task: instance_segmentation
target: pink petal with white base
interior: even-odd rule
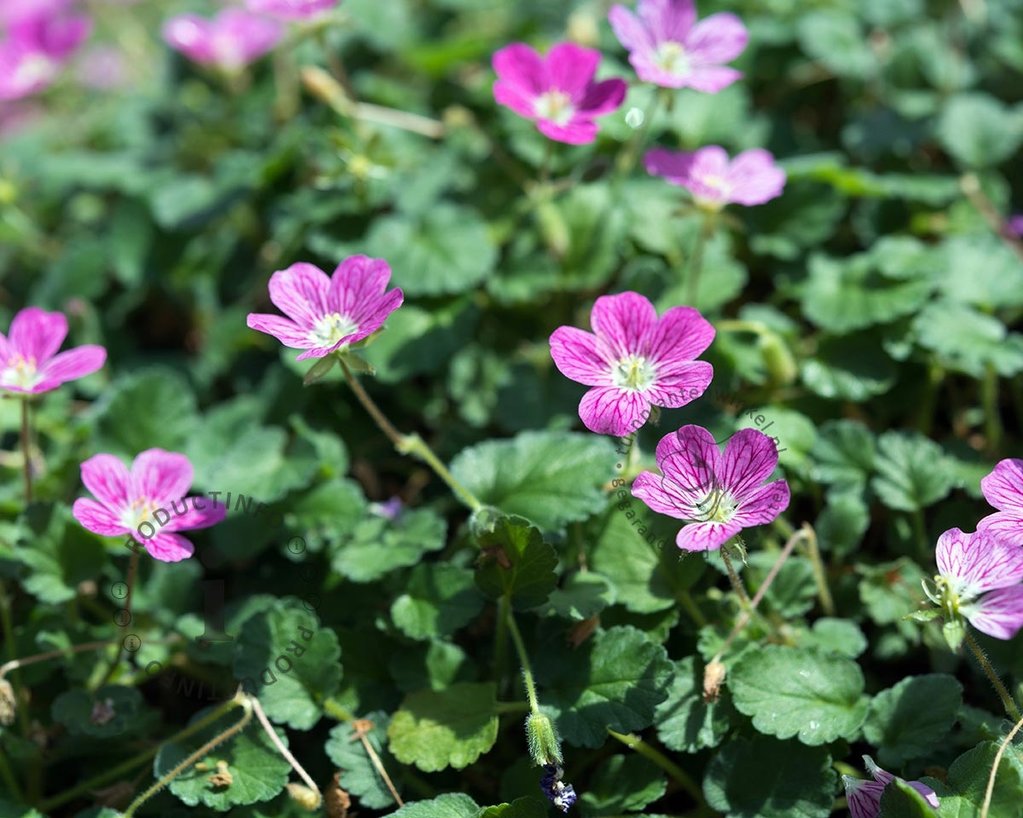
[[[994,538],[983,532],[967,534],[956,527],[945,532],[939,537],[936,548],[936,560],[940,573],[953,584],[957,593],[975,595],[988,591],[1013,586],[1023,581],[1023,548]]]
[[[1019,516],[1023,516],[1023,459],[1003,459],[997,463],[993,470],[981,480],[981,487],[985,498],[993,507],[1002,511],[1015,511]]]
[[[964,612],[972,625],[978,630],[992,637],[1005,640],[1012,639],[1023,626],[1023,585],[1015,585],[987,593],[974,605],[964,608]]]
[[[733,189],[732,200],[739,204],[750,206],[762,204],[780,195],[786,183],[786,173],[775,164],[773,154],[761,149],[752,149],[739,154],[733,159],[728,172],[728,177]]]
[[[601,56],[599,51],[579,46],[573,43],[565,42],[554,45],[548,52],[544,63],[548,88],[563,91],[576,102],[582,99],[596,72]]]
[[[76,520],[86,529],[102,536],[120,536],[130,532],[120,521],[115,511],[108,507],[88,498],[80,498],[73,503],[72,513]]]
[[[271,302],[300,326],[312,326],[319,319],[330,311],[327,307],[330,279],[323,271],[311,264],[299,262],[272,275],[269,282],[269,291]]]
[[[742,526],[734,522],[725,523],[717,522],[700,522],[684,526],[678,533],[676,537],[676,545],[683,550],[694,552],[702,552],[718,549],[741,530]]]
[[[200,496],[184,498],[172,504],[168,509],[172,516],[169,522],[162,526],[161,531],[170,532],[205,528],[217,524],[225,519],[227,511],[226,506],[220,503],[215,504],[208,498]],[[187,510],[180,514],[176,513],[182,506],[182,502],[187,506]]]
[[[714,64],[728,62],[739,56],[746,47],[749,37],[747,29],[738,17],[729,13],[716,13],[696,23],[685,39],[685,46],[691,60],[697,65]]]
[[[786,480],[777,480],[760,487],[747,494],[743,498],[732,519],[744,528],[770,523],[780,515],[788,506],[790,502],[790,489]]]
[[[615,4],[610,10],[608,17],[609,22],[616,37],[623,46],[630,51],[642,51],[653,50],[656,44],[647,27],[634,13],[624,6]]]
[[[704,394],[713,379],[713,367],[709,363],[701,361],[689,361],[658,366],[656,383],[644,393],[653,405],[671,408],[676,408],[686,405]]]
[[[658,443],[655,452],[657,463],[664,476],[686,491],[698,495],[716,488],[716,476],[721,456],[716,443],[707,429],[691,424],[682,427],[675,432],[665,436]]]
[[[308,331],[289,319],[277,315],[252,313],[247,316],[246,322],[248,327],[276,338],[287,347],[298,349],[307,349],[313,346],[313,342],[309,340]]]
[[[650,403],[641,393],[612,387],[596,387],[588,391],[581,400],[579,406],[579,415],[586,427],[597,434],[608,434],[620,437],[628,435],[637,430],[646,422],[650,412]]]
[[[602,296],[596,299],[591,314],[591,325],[595,333],[608,343],[613,354],[617,357],[623,357],[640,350],[643,339],[652,331],[657,322],[656,310],[648,299],[632,291],[616,295]]]
[[[689,87],[702,93],[713,94],[718,92],[740,80],[743,76],[742,72],[726,66],[700,66],[695,68],[679,83],[679,87]]]
[[[157,505],[165,505],[184,496],[190,487],[194,477],[194,470],[189,460],[185,455],[154,448],[143,452],[135,459],[132,469],[132,492],[135,497],[143,498]]]
[[[107,355],[105,348],[97,345],[84,345],[58,354],[45,363],[40,369],[43,380],[36,389],[49,388],[54,388],[66,382],[87,376],[99,370],[104,365]]]
[[[550,337],[551,355],[558,370],[573,381],[589,386],[611,386],[610,363],[600,354],[598,340],[593,334],[574,327],[562,326],[555,330]]]
[[[704,352],[714,340],[716,332],[713,326],[694,308],[686,306],[676,306],[666,311],[645,338],[643,352],[656,362],[679,360],[690,361]]]
[[[105,505],[118,509],[123,509],[129,506],[132,498],[130,472],[120,459],[108,454],[97,454],[83,462],[80,467],[82,480],[86,488]]]
[[[696,10],[694,0],[640,0],[638,7],[640,17],[657,36],[657,42],[667,40],[682,42],[696,23]]]
[[[778,461],[777,447],[771,438],[758,430],[746,428],[738,431],[729,439],[717,471],[723,487],[733,495],[740,498],[762,483],[776,468]]]
[[[34,359],[37,365],[53,357],[67,336],[68,324],[66,317],[60,312],[48,312],[35,307],[29,307],[17,313],[12,322],[9,335],[9,341],[14,350],[26,358]]]

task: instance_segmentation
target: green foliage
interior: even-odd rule
[[[905,679],[891,688],[880,692],[873,698],[864,728],[865,738],[878,748],[879,761],[884,766],[895,766],[925,754],[937,743],[943,739],[955,722],[962,703],[962,687],[953,677],[942,674],[931,674]]]
[[[476,573],[476,585],[491,599],[506,597],[516,609],[526,609],[536,607],[546,602],[558,582],[554,570],[557,565],[557,557],[552,547],[544,542],[540,531],[521,517],[501,517],[492,528],[481,533],[477,539],[482,552]]]

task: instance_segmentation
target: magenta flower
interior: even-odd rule
[[[962,616],[979,631],[998,639],[1011,639],[1023,625],[1023,547],[997,538],[984,531],[968,534],[954,527],[940,535],[936,548],[936,560],[940,576],[936,577],[941,605],[951,616]]]
[[[786,182],[786,173],[775,164],[773,156],[764,149],[753,149],[742,152],[730,161],[726,151],[721,146],[708,146],[689,153],[656,148],[645,153],[645,165],[648,173],[664,177],[668,182],[688,189],[698,204],[706,208],[716,210],[730,203],[749,206],[762,204],[780,195]]]
[[[638,0],[638,16],[619,4],[611,8],[609,20],[617,38],[629,52],[629,59],[641,80],[671,88],[689,87],[701,92],[716,93],[742,77],[741,72],[723,65],[739,56],[748,44],[748,32],[737,16],[727,13],[714,14],[697,23],[694,0]]]
[[[661,439],[656,448],[655,456],[662,475],[643,471],[634,481],[631,492],[653,510],[688,522],[677,534],[676,542],[679,548],[689,551],[715,551],[743,529],[772,522],[788,505],[790,498],[789,486],[784,479],[761,485],[775,469],[778,461],[777,447],[773,439],[756,429],[742,429],[731,437],[722,454],[710,432],[697,425],[687,425]]]
[[[851,818],[879,818],[882,795],[886,786],[897,777],[878,767],[870,756],[863,756],[865,767],[874,780],[864,780],[845,775],[843,779]],[[923,796],[927,803],[936,810],[939,806],[939,800],[933,789],[918,781],[905,782]]]
[[[282,19],[293,20],[309,19],[335,7],[339,4],[339,0],[246,0],[246,8],[251,12],[271,15]]]
[[[307,350],[296,359],[321,358],[366,338],[381,327],[387,319],[403,302],[403,291],[399,288],[385,291],[392,271],[386,261],[359,255],[344,259],[331,277],[310,263],[297,263],[272,275],[269,284],[270,299],[288,318],[267,314],[248,314],[247,325],[251,328],[275,337],[288,347]]]
[[[1006,223],[1006,230],[1014,236],[1018,238],[1023,237],[1023,213],[1011,215]]]
[[[229,72],[237,72],[272,49],[283,35],[283,29],[278,22],[239,9],[227,8],[210,20],[190,13],[169,19],[163,30],[164,40],[171,46],[195,62],[207,66],[214,66]]]
[[[570,43],[555,44],[544,58],[527,45],[516,42],[501,49],[493,55],[493,68],[498,77],[493,89],[496,102],[535,122],[541,133],[553,140],[571,144],[586,144],[595,141],[598,129],[594,118],[614,112],[621,104],[627,91],[626,83],[618,77],[595,83],[594,78],[600,58],[600,52]]]
[[[1002,459],[991,472],[981,480],[981,487],[986,500],[999,511],[982,519],[978,524],[978,530],[987,532],[995,536],[1008,539],[1016,546],[1023,547],[1023,459]]]
[[[93,25],[90,18],[73,13],[71,0],[11,0],[0,11],[0,19],[6,31],[6,38],[0,44],[0,100],[16,100],[38,92],[52,84],[71,55],[88,36]]]
[[[590,320],[594,333],[567,326],[558,327],[550,337],[551,353],[558,370],[567,377],[592,388],[583,397],[579,406],[580,417],[587,428],[596,433],[624,436],[636,431],[647,421],[652,405],[674,408],[686,405],[704,393],[713,378],[712,364],[695,360],[710,344],[715,334],[714,328],[692,307],[672,307],[659,320],[652,302],[634,291],[599,297],[594,304]]]
[[[83,484],[98,499],[80,498],[73,504],[73,515],[84,528],[102,536],[130,536],[159,561],[176,562],[194,554],[193,544],[176,532],[209,527],[224,520],[227,507],[200,496],[185,497],[193,481],[193,467],[185,455],[151,448],[136,456],[130,470],[117,458],[109,454],[97,454],[80,464]]]
[[[68,324],[66,317],[60,312],[49,312],[30,306],[16,314],[11,323],[9,338],[0,333],[0,389],[22,394],[38,394],[53,390],[62,384],[91,374],[103,366],[106,359],[106,349],[97,345],[83,345],[58,354],[57,351],[67,336]]]

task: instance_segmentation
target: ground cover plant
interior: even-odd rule
[[[713,818],[1018,818],[1023,815],[1023,224],[1021,196],[1023,5],[1017,0],[627,0],[223,0],[0,0],[0,635],[0,818],[393,816],[397,818]]]

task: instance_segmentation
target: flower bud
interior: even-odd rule
[[[798,374],[797,364],[787,344],[777,333],[771,332],[760,336],[758,346],[772,385],[787,385],[794,382]]]
[[[713,659],[705,668],[703,682],[703,697],[705,703],[711,703],[718,699],[720,692],[720,688],[726,676],[726,669],[723,663],[717,659]]]
[[[310,811],[317,810],[321,803],[321,799],[320,795],[308,786],[294,782],[287,783],[287,791],[290,798],[305,809]]]
[[[6,679],[0,678],[0,725],[6,727],[12,724],[15,718],[17,707],[17,701],[12,686]]]
[[[526,733],[530,753],[535,763],[541,766],[557,765],[561,763],[563,759],[559,737],[553,723],[549,717],[542,713],[531,713],[526,720]]]

